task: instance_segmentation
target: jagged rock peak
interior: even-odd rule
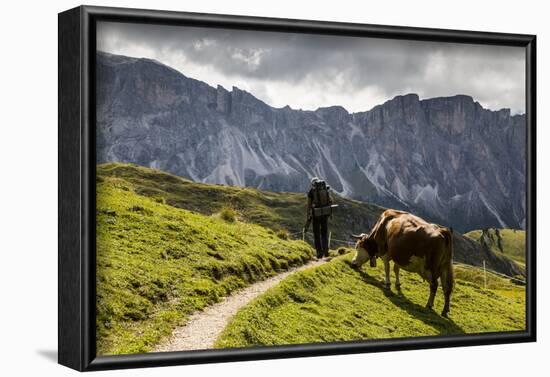
[[[511,115],[507,108],[496,111],[485,109],[469,95],[421,99],[414,93],[397,96],[367,111],[350,114],[342,106],[330,106],[311,111],[294,110],[288,105],[282,108],[271,107],[246,91],[233,87],[231,92],[185,76],[159,63],[98,53],[97,95],[97,162],[131,162],[160,169],[201,182],[249,186],[272,191],[306,191],[311,176],[324,177],[336,192],[347,197],[412,211],[433,221],[465,230],[499,227],[525,227],[525,115]]]

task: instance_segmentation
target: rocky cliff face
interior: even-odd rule
[[[415,94],[399,96],[369,111],[351,114],[337,106],[308,111],[271,107],[250,94],[235,87],[230,91],[221,87],[215,88],[186,76],[155,61],[97,53],[97,162],[115,161],[135,163],[160,169],[201,182],[248,186],[275,191],[306,191],[311,176],[324,177],[336,192],[343,196],[376,203],[385,206],[413,211],[431,220],[463,230],[491,227],[525,227],[525,119],[523,115],[511,116],[509,110],[489,111],[466,95],[422,100]]]

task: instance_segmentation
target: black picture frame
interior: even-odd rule
[[[58,118],[59,136],[58,165],[59,171],[58,284],[59,294],[58,321],[58,360],[60,364],[81,371],[266,359],[360,353],[525,342],[536,342],[536,176],[536,35],[527,35],[328,22],[131,9],[82,6],[58,14],[58,71],[59,77]],[[113,356],[96,356],[95,343],[95,93],[96,25],[98,21],[149,23],[289,32],[357,36],[525,47],[526,69],[527,174],[526,195],[527,216],[526,221],[526,303],[527,327],[525,331],[449,336],[444,336],[251,348],[140,354]]]

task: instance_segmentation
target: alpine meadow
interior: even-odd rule
[[[96,63],[96,346],[99,355],[312,344],[526,331],[527,232],[526,176],[526,119],[522,89],[524,78],[522,50],[503,46],[452,45],[441,42],[399,41],[367,38],[157,25],[105,22],[98,24]]]
[[[97,240],[97,309],[98,351],[105,355],[149,352],[169,336],[176,327],[184,326],[190,315],[224,299],[245,287],[296,266],[306,264],[314,258],[314,249],[299,237],[290,236],[291,231],[300,228],[304,209],[302,194],[263,192],[255,189],[197,183],[162,172],[134,165],[112,163],[98,166]],[[525,299],[523,285],[489,272],[486,288],[480,267],[455,266],[456,290],[452,309],[458,310],[448,321],[434,311],[424,308],[422,301],[428,290],[419,277],[404,272],[401,292],[384,289],[381,269],[355,271],[349,264],[353,250],[344,245],[334,245],[328,263],[290,276],[249,303],[229,323],[212,347],[288,344],[315,342],[521,330],[525,325]],[[362,217],[366,222],[356,228],[368,227],[384,208],[338,197],[341,210],[334,215],[333,223],[342,225],[333,231],[334,239],[346,238],[346,230],[353,226],[346,217]],[[479,254],[488,260],[507,261],[510,265],[495,263],[494,268],[509,273],[514,261],[465,237],[456,234],[456,256],[465,263],[475,264]],[[469,253],[475,254],[475,259],[467,260]]]

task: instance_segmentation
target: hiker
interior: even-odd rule
[[[335,206],[330,194],[330,187],[322,180],[317,177],[311,178],[311,187],[307,194],[306,225],[304,228],[304,234],[312,221],[313,225],[314,242],[316,253],[318,259],[328,256],[329,247],[328,242],[328,218],[332,216],[332,210]]]

